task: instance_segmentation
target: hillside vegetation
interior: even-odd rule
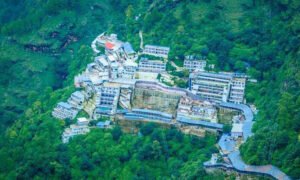
[[[85,136],[76,138],[67,145],[62,144],[60,138],[62,131],[69,123],[56,120],[49,115],[56,102],[66,99],[74,89],[72,83],[74,75],[81,71],[92,58],[92,51],[89,46],[93,38],[104,31],[117,33],[120,39],[131,42],[137,51],[139,47],[139,30],[143,31],[144,43],[171,46],[170,60],[181,66],[184,55],[195,54],[207,56],[208,63],[216,65],[215,71],[232,71],[245,72],[253,78],[257,79],[258,83],[249,83],[247,89],[247,100],[257,106],[259,110],[254,129],[255,134],[241,148],[242,156],[247,163],[256,164],[274,164],[295,179],[300,177],[300,64],[300,16],[299,12],[300,4],[299,0],[186,0],[182,1],[160,0],[81,0],[77,1],[67,0],[49,0],[45,1],[25,0],[13,0],[9,1],[0,1],[0,55],[0,67],[1,73],[0,82],[0,117],[1,121],[0,158],[0,178],[40,178],[44,177],[55,178],[92,178],[101,173],[106,178],[120,178],[122,174],[130,179],[161,177],[169,177],[191,179],[198,177],[217,178],[206,175],[201,166],[202,162],[207,159],[215,149],[212,145],[217,140],[212,135],[202,139],[180,135],[183,141],[174,138],[168,139],[169,130],[158,129],[141,137],[121,133],[117,139],[113,135],[116,130],[104,132],[97,130]],[[146,151],[151,151],[151,158],[141,155]],[[224,175],[218,174],[220,179],[224,179]]]
[[[292,177],[300,177],[300,93],[299,89],[300,77],[300,16],[299,12],[300,4],[298,0],[286,1],[282,0],[274,1],[228,1],[224,0],[212,1],[191,1],[187,3],[176,1],[172,3],[164,2],[157,3],[154,8],[149,8],[138,23],[129,23],[128,31],[134,33],[136,29],[142,29],[147,43],[166,45],[171,47],[171,60],[180,65],[184,55],[195,54],[207,55],[208,63],[216,64],[216,71],[228,71],[245,72],[253,78],[257,79],[258,83],[248,83],[247,92],[247,101],[258,106],[259,112],[254,129],[255,135],[247,143],[242,146],[242,156],[247,163],[259,165],[266,164],[272,164],[277,166]],[[133,16],[141,12],[138,8],[129,6],[126,11]],[[130,22],[131,16],[127,16],[127,22]]]
[[[4,98],[1,98],[0,109],[1,129],[11,125],[36,99],[42,90],[49,88],[55,90],[69,85],[75,74],[83,69],[91,59],[87,56],[91,55],[92,51],[89,47],[90,42],[94,39],[97,34],[110,28],[112,21],[117,24],[121,22],[120,18],[121,14],[117,10],[112,17],[108,14],[113,10],[108,0],[99,2],[90,0],[86,1],[61,1],[53,0],[46,3],[32,0],[21,1],[15,0],[13,1],[0,1],[0,19],[1,34],[0,37],[0,60],[1,78],[0,95]]]

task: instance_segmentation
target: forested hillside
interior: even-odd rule
[[[1,87],[0,91],[1,95],[1,107],[0,116],[2,121],[1,126],[3,128],[10,125],[34,102],[42,90],[50,88],[55,90],[69,85],[75,74],[81,70],[91,59],[87,56],[91,55],[92,51],[89,47],[91,41],[97,34],[108,29],[112,28],[113,24],[122,24],[122,12],[115,11],[108,1],[60,1],[54,0],[45,2],[32,0],[21,1],[15,0],[13,1],[0,1],[0,5],[1,9],[0,14],[1,39],[0,50],[1,55],[0,59],[1,79]]]
[[[300,177],[300,83],[300,15],[299,11],[300,2],[295,0],[289,1],[280,0],[276,1],[229,1],[225,0],[217,1],[189,1],[189,3],[182,3],[178,1],[171,3],[157,3],[154,8],[150,8],[139,23],[135,23],[129,20],[135,15],[140,13],[140,9],[129,6],[126,12],[128,31],[135,33],[137,29],[142,29],[147,42],[154,43],[158,42],[163,45],[170,45],[172,53],[171,59],[180,66],[184,55],[195,54],[201,54],[208,57],[208,62],[217,65],[217,70],[244,72],[259,81],[255,84],[249,84],[247,95],[248,102],[254,102],[259,111],[254,129],[255,134],[242,148],[242,154],[247,163],[260,165],[265,164],[274,164],[293,177]]]
[[[66,99],[73,90],[72,80],[75,74],[81,71],[92,58],[92,51],[89,46],[93,38],[104,31],[117,33],[121,39],[131,42],[137,51],[139,46],[138,32],[142,30],[145,43],[171,46],[170,59],[181,67],[184,55],[199,54],[206,56],[209,64],[216,64],[216,70],[244,72],[258,80],[258,83],[250,83],[247,88],[247,100],[257,106],[259,110],[254,129],[255,135],[242,146],[241,153],[245,161],[252,164],[272,164],[279,167],[290,176],[296,178],[300,178],[300,49],[300,0],[187,0],[181,1],[159,0],[81,0],[77,1],[67,0],[47,0],[43,1],[27,0],[11,0],[9,1],[0,1],[0,56],[1,83],[0,90],[0,117],[1,121],[0,160],[0,177],[20,178],[37,177],[63,178],[78,177],[82,178],[93,177],[100,173],[107,178],[119,178],[127,174],[129,178],[154,177],[194,178],[201,176],[214,179],[206,174],[201,167],[202,162],[208,159],[215,148],[211,145],[216,142],[215,136],[209,136],[203,140],[183,135],[174,130],[158,129],[141,137],[134,136],[122,133],[119,138],[114,138],[114,130],[110,132],[94,131],[86,136],[76,138],[68,145],[61,144],[60,137],[63,129],[69,123],[55,120],[50,115],[52,108],[58,101]],[[144,157],[143,151],[153,151],[152,157]],[[153,161],[148,159],[155,159],[160,168],[153,166]],[[225,178],[220,173],[220,179]]]

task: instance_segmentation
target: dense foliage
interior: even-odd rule
[[[203,179],[208,179],[213,177],[207,175],[201,166],[203,162],[209,158],[212,152],[218,152],[214,146],[215,140],[215,136],[209,136],[204,139],[200,139],[194,136],[190,137],[182,134],[178,130],[174,129],[165,130],[157,128],[151,124],[141,128],[141,136],[125,134],[121,136],[116,136],[120,130],[113,129],[111,132],[104,132],[100,130],[96,130],[86,137],[80,137],[73,140],[67,148],[69,152],[70,157],[72,157],[68,163],[71,169],[70,177],[83,178],[87,177],[96,179],[100,176],[104,179],[151,179],[160,178],[165,179],[169,177],[188,179],[198,177],[203,177]]]
[[[121,12],[115,11],[114,15],[110,17],[110,13],[113,9],[110,5],[109,1],[101,1],[101,3],[95,0],[75,1],[66,0],[62,1],[58,0],[49,0],[45,3],[41,1],[29,0],[14,0],[12,1],[0,1],[0,55],[0,67],[1,71],[0,84],[0,96],[1,94],[0,106],[1,132],[15,121],[36,99],[39,95],[41,91],[49,87],[55,90],[70,85],[74,75],[82,70],[91,59],[84,58],[92,53],[89,45],[96,35],[105,30],[110,29],[112,19],[117,24],[122,24]],[[87,55],[83,53],[89,51]],[[82,58],[77,56],[81,54]]]
[[[72,89],[64,89],[54,92],[49,89],[42,93],[45,94],[35,102],[32,107],[27,110],[24,117],[16,122],[13,127],[9,128],[5,135],[5,141],[1,140],[0,158],[1,162],[6,162],[0,164],[0,179],[29,179],[33,178],[82,179],[88,178],[97,179],[100,177],[103,179],[141,179],[165,178],[170,177],[177,178],[192,179],[199,177],[206,179],[216,178],[223,179],[224,174],[207,175],[202,166],[203,162],[209,159],[212,153],[219,152],[215,146],[216,136],[208,134],[205,138],[200,138],[193,136],[188,136],[173,128],[169,129],[163,129],[154,124],[149,123],[141,127],[139,135],[123,133],[120,127],[116,126],[111,130],[94,129],[88,134],[75,137],[67,144],[62,144],[60,137],[63,129],[68,125],[63,121],[59,121],[50,117],[50,112],[49,107],[53,107],[58,100],[66,97],[70,93]]]
[[[145,41],[151,43],[171,46],[171,60],[182,66],[183,55],[200,54],[207,57],[209,64],[216,64],[215,70],[245,72],[253,78],[257,79],[258,83],[249,83],[247,90],[247,101],[255,104],[259,110],[256,124],[254,128],[255,136],[242,146],[242,154],[247,163],[254,164],[274,164],[293,177],[300,177],[300,73],[300,16],[299,12],[300,4],[297,0],[286,1],[282,0],[272,1],[246,1],[189,1],[189,3],[176,1],[172,3],[167,2],[156,4],[155,8],[149,9],[141,19],[141,23],[128,24],[127,30],[133,33],[137,29],[143,29]],[[133,16],[140,12],[139,8],[133,8],[129,6],[127,10],[132,12]]]
[[[139,30],[143,31],[144,43],[171,46],[170,60],[181,66],[184,55],[195,54],[206,56],[209,64],[216,64],[215,71],[228,70],[245,72],[258,80],[257,84],[248,84],[247,100],[256,104],[259,110],[254,130],[255,136],[242,146],[241,152],[246,162],[254,164],[266,164],[271,163],[278,166],[292,177],[300,177],[300,86],[300,50],[300,16],[299,12],[300,4],[299,0],[186,0],[182,1],[160,0],[81,0],[77,1],[67,0],[48,0],[44,1],[26,0],[11,0],[9,1],[0,1],[0,55],[0,93],[1,97],[0,104],[1,133],[0,148],[0,177],[30,177],[34,176],[63,177],[93,177],[102,170],[103,176],[110,178],[126,174],[131,177],[136,177],[141,175],[162,177],[171,176],[183,178],[204,173],[198,164],[208,157],[213,143],[210,137],[200,140],[204,146],[200,148],[192,143],[192,137],[184,136],[184,144],[176,139],[167,139],[168,131],[158,129],[142,137],[123,134],[118,130],[104,132],[97,130],[84,137],[76,138],[67,146],[61,144],[60,137],[64,123],[51,118],[50,112],[56,103],[67,98],[73,90],[72,83],[74,75],[82,70],[91,59],[92,53],[89,44],[96,35],[106,30],[117,33],[120,38],[133,43],[136,50],[139,46]],[[150,158],[157,158],[158,167],[153,166],[153,161],[142,155],[145,150],[153,151]],[[155,133],[162,138],[158,142],[160,149],[157,157],[157,142],[152,139]],[[182,150],[179,157],[174,150]],[[108,163],[108,157],[112,159],[112,164]],[[122,169],[120,175],[115,169]],[[171,148],[165,152],[165,146]],[[184,86],[184,82],[177,83]]]

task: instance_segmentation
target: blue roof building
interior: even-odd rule
[[[130,54],[134,54],[135,52],[132,46],[129,42],[125,42],[123,45],[123,50],[124,48],[125,53],[129,55]]]
[[[179,115],[181,116],[177,116],[176,120],[181,123],[183,123],[193,125],[201,126],[207,128],[214,129],[222,131],[223,129],[223,124],[215,123],[207,121],[201,120],[194,120],[184,116]]]
[[[99,128],[105,128],[109,127],[110,123],[112,122],[110,121],[106,120],[108,121],[103,121],[105,122],[101,121],[96,124],[96,126]]]
[[[170,114],[158,111],[146,109],[132,109],[132,112],[125,113],[124,118],[130,120],[151,120],[162,121],[167,123],[171,122],[173,116]]]
[[[74,119],[78,112],[78,110],[74,108],[69,103],[63,102],[59,102],[52,112],[52,116],[59,119],[65,119],[69,118],[70,119]]]

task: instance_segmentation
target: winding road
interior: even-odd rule
[[[248,165],[243,161],[239,150],[235,148],[236,146],[235,141],[227,134],[223,134],[219,140],[218,144],[225,157],[226,155],[232,164],[216,163],[212,163],[209,161],[204,163],[204,167],[209,168],[222,168],[234,170],[241,173],[254,174],[271,177],[271,178],[281,180],[290,180],[292,179],[275,166],[271,165],[264,165],[260,166]],[[254,117],[252,111],[248,106],[244,104],[224,103],[220,103],[220,107],[228,108],[238,110],[243,113],[245,117],[245,121],[243,127],[243,141],[245,142],[249,137],[253,135],[251,131],[253,124],[253,119]]]

